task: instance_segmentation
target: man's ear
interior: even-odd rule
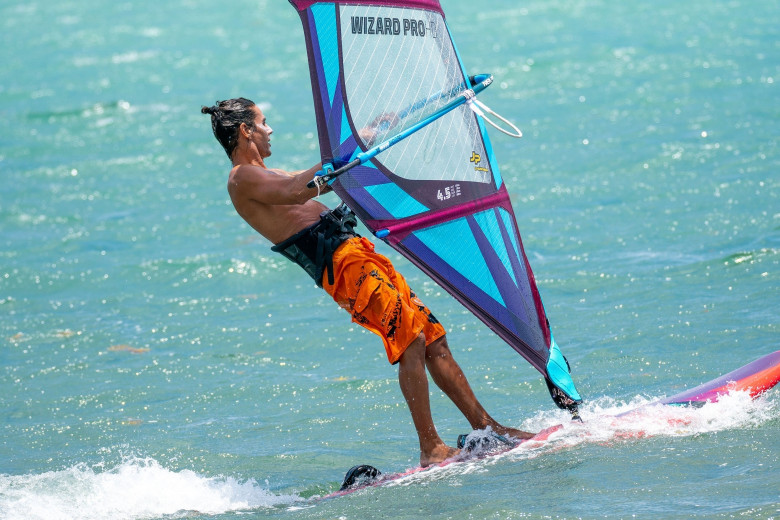
[[[241,133],[245,138],[249,138],[252,132],[252,129],[245,123],[241,123],[239,128]]]

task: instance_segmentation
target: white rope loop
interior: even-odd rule
[[[472,111],[492,126],[501,132],[513,138],[522,138],[522,132],[513,123],[492,110],[486,105],[475,97],[468,100],[467,103]],[[510,127],[512,131],[510,131],[501,126],[496,123],[485,114],[486,112],[497,118],[506,125]]]

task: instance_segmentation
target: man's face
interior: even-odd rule
[[[273,130],[267,123],[265,115],[262,112],[259,107],[255,106],[252,110],[255,112],[254,127],[249,139],[254,143],[262,158],[270,157],[271,153],[270,135],[272,134]]]

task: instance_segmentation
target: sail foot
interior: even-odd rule
[[[550,352],[546,369],[545,380],[553,400],[559,408],[568,409],[572,414],[574,419],[579,419],[577,408],[582,399],[575,386],[570,374],[570,367],[565,357],[561,352],[554,338],[551,335],[551,343]]]

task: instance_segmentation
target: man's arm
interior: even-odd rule
[[[306,170],[295,172],[288,172],[280,170],[270,170],[256,165],[239,165],[231,177],[227,186],[232,198],[238,196],[268,205],[291,205],[302,204],[321,193],[330,192],[330,187],[324,188],[320,190],[307,188],[307,183],[312,180],[317,172],[322,168],[321,163]]]

